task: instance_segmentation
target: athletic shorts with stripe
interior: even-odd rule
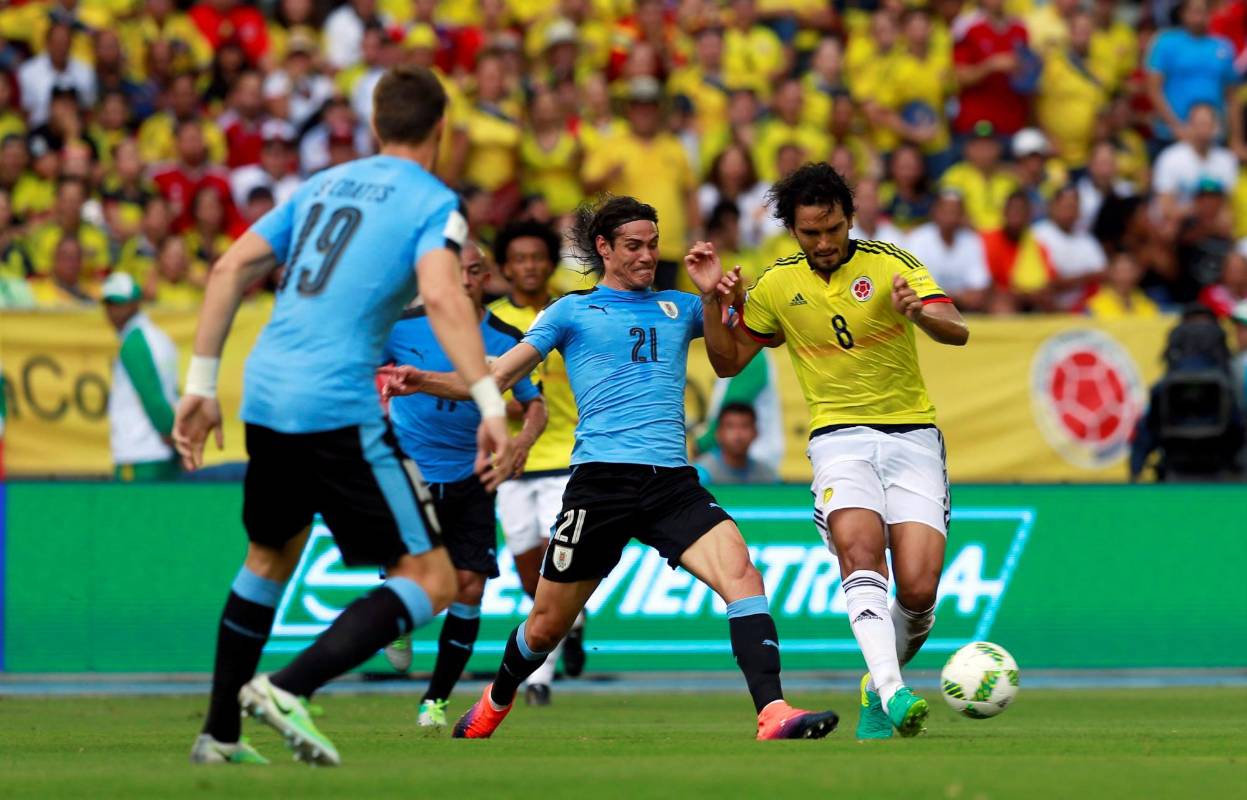
[[[860,426],[831,426],[813,433],[807,452],[815,474],[810,488],[814,496],[815,524],[828,547],[835,552],[826,524],[828,513],[845,508],[866,508],[878,513],[886,525],[914,521],[926,524],[946,536],[951,508],[943,437],[934,425],[904,425]]]
[[[402,555],[424,553],[442,544],[432,497],[412,461],[404,457],[387,422],[375,423],[320,432],[289,434],[252,424],[246,425],[246,443],[249,459],[244,484],[243,519],[250,541],[279,549],[312,523],[315,513],[321,513],[347,565],[392,566]]]

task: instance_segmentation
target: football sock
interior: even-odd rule
[[[873,682],[879,693],[885,709],[892,696],[902,684],[893,622],[888,608],[887,579],[879,573],[868,570],[857,570],[844,579],[843,585],[851,627],[864,657]]]
[[[780,677],[780,654],[777,630],[770,612],[766,596],[758,595],[733,601],[727,605],[727,611],[732,651],[738,666],[744,674],[756,709],[760,713],[767,704],[783,698]]]
[[[244,566],[240,570],[233,583],[222,613],[219,626],[209,710],[202,730],[221,743],[238,742],[241,726],[240,708],[237,697],[242,686],[254,676],[264,645],[269,635],[284,584],[255,575]]]
[[[472,653],[479,632],[481,606],[453,603],[449,608],[439,636],[438,653],[432,677],[422,700],[446,700],[463,672]]]
[[[901,605],[899,601],[894,599],[889,606],[895,632],[898,663],[903,668],[919,651],[929,635],[935,621],[934,604],[924,612],[913,612]],[[872,677],[867,685],[867,690],[878,691]]]
[[[899,664],[902,668],[917,654],[929,635],[935,620],[935,604],[923,611],[915,612],[904,607],[898,600],[894,600],[890,607],[890,614],[895,631],[896,650]]]
[[[414,581],[400,577],[391,577],[380,587],[350,604],[318,639],[285,668],[271,676],[270,680],[275,685],[298,696],[307,697],[333,678],[362,663],[393,640],[429,622],[434,616],[431,602],[424,590]]]
[[[548,686],[553,682],[556,671],[556,667],[564,649],[563,641],[560,641],[541,665],[528,677],[527,682],[529,685],[536,684],[540,684]]]
[[[526,642],[524,632],[526,623],[522,623],[510,635],[505,650],[503,659],[493,683],[489,698],[498,711],[506,707],[512,702],[520,684],[527,678],[546,660],[548,653],[533,651]]]

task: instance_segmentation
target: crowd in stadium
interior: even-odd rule
[[[290,195],[304,176],[371,152],[370,93],[386,66],[412,62],[435,68],[451,99],[438,165],[439,176],[463,194],[473,233],[484,242],[509,219],[531,218],[562,226],[579,203],[601,192],[634,195],[658,208],[663,231],[659,285],[691,288],[678,264],[691,240],[704,237],[753,276],[796,248],[765,202],[769,184],[807,160],[827,160],[852,180],[858,203],[855,237],[897,242],[912,251],[965,310],[1086,312],[1106,318],[1152,314],[1200,301],[1226,318],[1247,294],[1247,193],[1240,74],[1247,61],[1247,3],[1242,0],[1093,0],[682,0],[299,0],[176,2],[169,0],[13,0],[0,7],[0,307],[70,307],[96,302],[101,279],[116,269],[133,275],[147,299],[166,306],[197,307],[212,263],[250,223]]]

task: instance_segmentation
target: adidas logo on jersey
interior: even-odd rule
[[[853,620],[854,624],[860,622],[869,620],[882,621],[882,617],[881,617],[868,608],[865,609]]]
[[[791,300],[789,304],[791,306],[796,306],[803,305],[807,304],[807,302],[801,293],[797,293]]]

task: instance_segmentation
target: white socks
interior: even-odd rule
[[[925,642],[935,622],[934,605],[924,611],[915,612],[904,607],[898,600],[894,600],[890,605],[891,617],[895,631],[895,639],[899,665],[903,667],[915,656]]]
[[[896,691],[902,684],[897,651],[897,638],[891,614],[888,607],[888,581],[882,574],[868,570],[858,570],[846,577],[842,584],[846,599],[850,623],[872,678],[885,708]]]

